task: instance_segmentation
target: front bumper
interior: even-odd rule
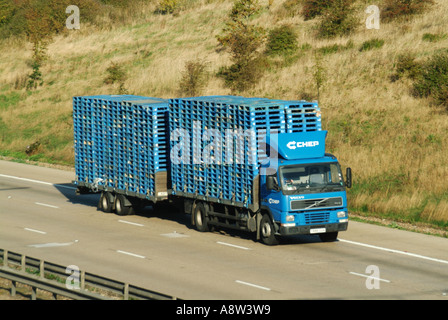
[[[283,226],[279,226],[278,233],[283,236],[296,235],[318,234],[320,233],[312,233],[311,229],[312,230],[325,228],[325,233],[333,232],[346,231],[348,227],[348,222],[340,223],[323,224],[315,225],[295,226],[287,227]]]

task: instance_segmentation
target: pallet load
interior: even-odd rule
[[[106,95],[73,97],[74,138],[76,182],[79,186],[101,190],[112,191],[150,200],[155,200],[159,197],[166,198],[167,194],[167,172],[169,151],[168,130],[168,101],[163,99],[129,95],[116,96]]]
[[[202,97],[171,99],[170,106],[171,158],[179,157],[179,161],[171,163],[171,178],[172,194],[190,197],[199,197],[213,201],[245,207],[256,207],[254,196],[256,181],[260,172],[259,164],[267,159],[267,153],[263,139],[271,133],[283,133],[321,131],[321,122],[320,111],[316,103],[297,101],[274,100],[262,98],[247,98],[236,96],[209,96]]]

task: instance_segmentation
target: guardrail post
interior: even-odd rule
[[[125,283],[124,290],[124,300],[129,300],[129,284],[127,283]]]
[[[8,252],[5,248],[3,256],[3,266],[8,267]]]
[[[81,290],[84,290],[85,288],[85,271],[81,271],[81,276],[80,274],[81,278]]]
[[[26,272],[26,256],[24,255],[22,255],[21,260],[21,271]]]
[[[33,286],[32,289],[32,293],[31,300],[36,300],[37,298],[37,288]]]
[[[44,267],[44,260],[40,260],[40,264],[39,268],[40,272],[40,277],[43,278],[44,278],[44,270],[45,272]]]
[[[10,294],[13,298],[16,294],[16,283],[17,285],[16,281],[11,281],[11,289]]]

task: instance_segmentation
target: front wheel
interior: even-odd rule
[[[275,234],[275,232],[274,225],[272,220],[268,214],[264,214],[261,220],[260,225],[260,233],[262,242],[267,245],[277,245],[279,242],[278,238]]]

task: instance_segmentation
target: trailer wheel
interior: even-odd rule
[[[193,216],[194,214],[194,222],[197,230],[201,232],[205,232],[210,231],[208,223],[208,216],[206,215],[206,211],[205,207],[202,203],[198,202],[194,207]]]
[[[117,215],[123,216],[128,215],[131,213],[132,209],[133,208],[129,206],[125,206],[126,199],[124,195],[119,194],[116,196],[115,203],[115,211]]]
[[[104,192],[104,190],[101,194],[98,206],[99,209],[106,213],[111,213],[113,210],[113,201],[110,200],[114,198],[113,197],[109,192]]]
[[[319,234],[319,236],[322,242],[331,242],[336,241],[338,236],[338,232],[331,232],[327,233]]]
[[[275,231],[273,223],[269,215],[268,214],[264,214],[261,220],[260,225],[260,233],[262,242],[267,245],[277,245],[279,242],[277,236],[275,235]]]

